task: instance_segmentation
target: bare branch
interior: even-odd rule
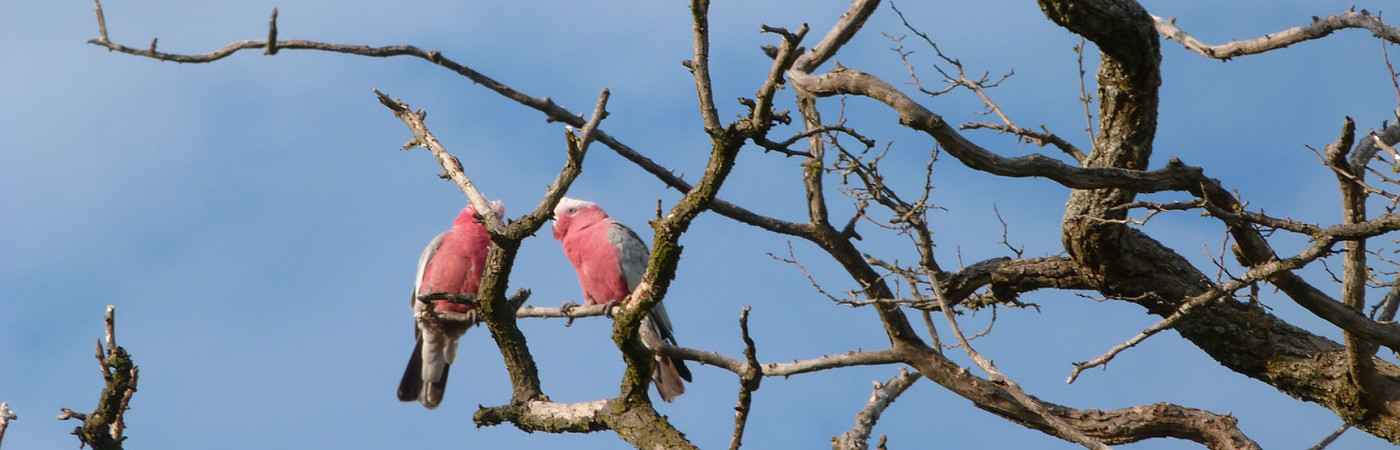
[[[1366,192],[1362,187],[1354,167],[1348,162],[1347,157],[1355,141],[1355,124],[1351,118],[1347,117],[1338,140],[1326,148],[1327,165],[1334,169],[1342,196],[1343,216],[1344,223],[1350,225],[1365,221]],[[1364,309],[1366,284],[1368,273],[1365,240],[1353,240],[1345,242],[1344,273],[1342,302],[1348,307],[1359,312]],[[1344,332],[1344,339],[1347,349],[1349,376],[1362,392],[1373,390],[1371,379],[1376,375],[1373,359],[1376,349],[1375,345],[1360,339],[1354,333]],[[1343,176],[1350,173],[1351,177]]]
[[[714,102],[709,70],[709,27],[708,23],[709,5],[709,0],[692,0],[690,8],[692,13],[693,23],[693,34],[694,58],[685,64],[691,71],[694,77],[702,116],[705,129],[714,132],[721,128]]]
[[[833,449],[844,450],[864,450],[868,448],[868,440],[874,426],[886,408],[891,404],[921,376],[918,372],[909,372],[901,367],[899,373],[882,384],[877,381],[874,385],[874,391],[864,408],[856,415],[856,426],[839,437],[832,437]]]
[[[741,334],[745,347],[744,353],[747,363],[745,370],[740,374],[740,390],[736,409],[734,430],[729,450],[738,450],[741,445],[742,439],[751,407],[752,393],[760,387],[762,379],[762,368],[756,357],[755,343],[750,336],[748,325],[749,306],[745,306],[742,311],[740,322]]]
[[[404,122],[414,134],[413,143],[429,150],[446,171],[448,177],[460,187],[489,230],[499,234],[505,227],[503,218],[498,216],[484,196],[466,175],[459,160],[448,152],[428,129],[422,120],[422,116],[400,100],[392,99],[387,95],[375,89],[375,93],[382,104],[394,112],[395,116]]]
[[[902,362],[899,352],[892,349],[870,351],[853,351],[804,360],[795,360],[790,363],[767,363],[761,365],[762,370],[761,375],[765,377],[783,377],[843,367],[894,364]],[[661,355],[680,358],[724,369],[741,376],[749,368],[746,361],[726,356],[714,352],[661,344],[655,351]]]
[[[765,148],[765,151],[776,151],[787,156],[798,156],[811,157],[812,153],[789,150],[788,147],[803,139],[807,139],[817,135],[833,132],[840,132],[851,136],[870,148],[875,145],[875,141],[864,136],[852,128],[842,125],[824,125],[805,130],[781,142],[774,142],[764,138],[755,138],[755,143]]]
[[[99,27],[99,34],[100,36],[99,41],[104,43],[109,41],[105,23],[105,19],[102,7],[100,4],[100,0],[94,0],[95,11]]]
[[[1344,432],[1352,427],[1348,424],[1343,424],[1316,445],[1310,447],[1310,450],[1322,450],[1339,438]]]
[[[817,97],[847,94],[858,94],[886,103],[898,113],[901,124],[926,133],[935,138],[944,150],[969,167],[997,175],[1011,177],[1045,177],[1073,189],[1122,188],[1144,193],[1172,190],[1186,191],[1195,187],[1201,177],[1199,168],[1189,168],[1176,159],[1170,160],[1165,168],[1153,171],[1142,171],[1110,167],[1075,167],[1039,154],[1034,154],[1013,158],[999,156],[971,142],[959,134],[938,115],[933,113],[881,79],[847,67],[839,67],[817,76],[790,73],[789,78],[795,88]]]
[[[958,129],[988,129],[1006,133],[1010,133],[1025,139],[1038,146],[1052,145],[1082,164],[1088,156],[1072,144],[1054,134],[1047,131],[1042,127],[1042,131],[1038,132],[1033,130],[1025,129],[1015,125],[1003,125],[979,122],[960,125]]]
[[[1187,49],[1207,57],[1224,60],[1239,56],[1256,54],[1283,48],[1307,40],[1319,39],[1339,30],[1352,28],[1367,29],[1380,38],[1390,42],[1400,43],[1400,29],[1386,24],[1377,16],[1363,10],[1361,12],[1349,11],[1323,18],[1313,17],[1313,21],[1309,24],[1265,35],[1259,38],[1243,41],[1234,41],[1227,44],[1215,45],[1207,45],[1177,27],[1174,18],[1164,18],[1153,16],[1157,32],[1163,36],[1179,43]]]
[[[794,70],[805,73],[811,72],[835,55],[837,51],[859,31],[864,23],[879,6],[879,0],[854,0],[848,10],[818,44],[806,53],[800,56],[793,66]]]
[[[571,321],[578,318],[604,316],[605,312],[609,305],[605,304],[578,306],[571,308],[559,308],[545,307],[525,306],[519,309],[516,314],[516,318],[565,318]]]
[[[804,23],[795,34],[781,28],[764,27],[765,32],[777,33],[783,37],[783,42],[774,58],[774,62],[763,84],[757,92],[749,126],[756,129],[769,127],[773,118],[772,108],[773,102],[773,97],[779,84],[783,82],[783,74],[795,63],[798,56],[798,45],[810,29]]]
[[[531,400],[522,404],[492,407],[480,407],[472,419],[478,427],[498,425],[509,421],[525,431],[566,432],[576,432],[583,433],[603,430],[609,427],[604,417],[613,400],[601,400],[588,402],[564,404],[543,400]]]
[[[1086,41],[1082,35],[1079,45],[1074,48],[1076,54],[1079,74],[1080,101],[1083,105],[1086,122],[1086,126],[1085,130],[1091,142],[1091,150],[1097,148],[1097,139],[1093,124],[1093,116],[1090,109],[1093,100],[1086,87],[1085,78],[1086,72],[1084,68],[1083,59]],[[1076,158],[1081,164],[1085,162],[1085,158]]]

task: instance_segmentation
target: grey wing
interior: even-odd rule
[[[649,250],[637,234],[628,227],[615,221],[607,234],[608,240],[618,249],[620,270],[628,285],[628,289],[635,289],[640,282],[647,267],[649,256]],[[673,345],[676,343],[672,330],[673,328],[663,304],[657,303],[649,314],[646,323],[650,324],[657,336]]]
[[[438,235],[426,246],[421,255],[417,267],[411,299],[411,308],[415,313],[426,310],[426,305],[417,300],[421,293],[420,293],[422,281],[427,264],[433,257],[440,246],[447,232],[443,232]],[[414,327],[415,337],[419,336],[421,332],[415,316]]]
[[[623,224],[613,221],[612,225],[608,230],[606,236],[609,242],[618,250],[620,271],[627,283],[629,291],[636,288],[643,276],[647,267],[649,255],[649,251],[646,245],[635,232]]]
[[[672,345],[678,345],[673,333],[673,327],[663,303],[657,302],[643,322],[645,324],[650,324],[657,336]]]
[[[419,309],[421,303],[417,300],[420,295],[421,284],[427,264],[433,257],[440,246],[447,232],[443,232],[438,235],[426,246],[421,255],[417,267],[411,301],[411,306],[415,311]]]

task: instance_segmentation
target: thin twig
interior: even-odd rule
[[[996,204],[994,202],[993,205],[994,213],[1002,228],[1002,237],[1000,243],[1018,256],[1016,257],[1020,259],[1023,255],[1024,246],[1019,249],[1008,243],[1008,226],[1005,220],[1001,216]]]
[[[1089,157],[1071,143],[1050,132],[1042,124],[1040,132],[1013,125],[996,124],[981,122],[971,122],[959,126],[959,129],[969,130],[974,129],[988,129],[1004,133],[1011,133],[1038,146],[1051,145],[1073,158],[1078,162],[1082,163]]]
[[[753,140],[767,151],[775,151],[788,156],[795,156],[812,157],[809,152],[791,150],[787,148],[799,141],[816,135],[833,132],[840,132],[851,136],[870,148],[877,144],[874,140],[864,136],[852,128],[842,125],[825,125],[806,130],[780,142],[776,142],[760,137]]]
[[[818,281],[810,274],[795,256],[794,251],[790,242],[787,243],[789,253],[788,258],[783,258],[768,252],[768,255],[773,259],[796,266],[803,274],[812,285],[816,291],[831,300],[838,303],[844,303],[850,301],[839,299],[822,288]]]
[[[1084,51],[1087,41],[1085,37],[1081,36],[1081,42],[1074,48],[1077,58],[1079,78],[1080,100],[1083,106],[1086,123],[1086,132],[1090,140],[1091,146],[1091,151],[1097,149],[1097,137],[1093,127],[1093,116],[1091,112],[1090,106],[1093,101],[1093,97],[1088,93],[1085,80],[1086,76],[1086,72],[1084,68]],[[1086,160],[1080,157],[1079,162],[1083,163]]]

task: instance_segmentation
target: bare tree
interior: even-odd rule
[[[495,245],[475,304],[507,364],[513,389],[510,404],[480,408],[474,418],[478,427],[510,423],[523,431],[561,433],[609,430],[638,448],[689,448],[692,442],[653,408],[647,389],[653,356],[638,334],[640,319],[665,297],[681,257],[679,241],[697,216],[707,211],[776,234],[809,241],[842,267],[861,289],[848,297],[827,294],[835,301],[864,308],[879,317],[890,347],[785,363],[762,363],[744,313],[739,324],[746,346],[742,359],[703,349],[660,346],[658,352],[726,369],[737,375],[738,395],[731,448],[740,447],[753,393],[769,378],[862,365],[899,365],[898,374],[876,386],[854,429],[832,439],[835,448],[865,448],[882,411],[914,382],[923,378],[1009,421],[1092,449],[1170,436],[1221,449],[1258,448],[1229,415],[1168,403],[1108,410],[1051,403],[1031,395],[977,350],[959,326],[958,312],[993,305],[1020,305],[1019,296],[1036,290],[1088,290],[1110,300],[1137,305],[1161,321],[1091,361],[1076,364],[1068,381],[1169,328],[1224,366],[1295,398],[1328,408],[1347,425],[1400,445],[1400,367],[1376,354],[1381,347],[1400,352],[1400,328],[1393,320],[1400,303],[1400,282],[1378,279],[1389,262],[1367,245],[1400,228],[1393,174],[1400,169],[1400,122],[1363,134],[1347,117],[1335,142],[1318,152],[1323,169],[1336,175],[1345,220],[1337,224],[1304,223],[1254,210],[1205,170],[1174,158],[1163,167],[1149,168],[1157,127],[1163,37],[1207,58],[1228,59],[1274,51],[1347,28],[1365,28],[1386,42],[1400,43],[1400,31],[1367,11],[1348,11],[1255,39],[1208,46],[1132,0],[1039,0],[1045,17],[1100,49],[1095,95],[1084,94],[1089,146],[1082,148],[1048,130],[1019,127],[985,93],[999,81],[964,74],[964,66],[911,24],[908,28],[943,59],[938,71],[946,87],[925,89],[914,66],[905,61],[918,91],[930,95],[965,89],[978,95],[1001,122],[954,125],[889,81],[841,64],[820,71],[879,9],[879,1],[858,0],[820,40],[809,39],[809,28],[764,27],[776,44],[765,49],[773,63],[741,117],[725,123],[714,104],[709,61],[709,1],[692,0],[694,55],[685,64],[693,75],[704,132],[711,142],[708,165],[699,179],[689,183],[603,129],[609,93],[604,90],[590,116],[580,115],[548,99],[524,93],[439,53],[405,45],[377,47],[279,39],[274,9],[267,39],[239,41],[207,54],[183,55],[126,46],[109,40],[101,5],[95,2],[100,35],[90,43],[120,52],[180,63],[211,63],[241,50],[314,50],[376,57],[411,56],[439,65],[569,127],[559,177],[529,214],[510,221],[492,214],[481,191],[424,124],[424,114],[381,92],[378,99],[407,125],[413,137],[406,147],[427,147],[483,215]],[[546,396],[518,317],[577,317],[598,312],[527,307],[517,312],[505,295],[518,245],[542,226],[579,171],[590,145],[596,141],[685,195],[665,212],[658,209],[649,266],[641,284],[617,310],[612,337],[627,368],[617,397],[578,403],[556,403]],[[953,271],[940,266],[929,218],[933,162],[944,153],[970,169],[1002,177],[1033,177],[1051,180],[1070,191],[1061,228],[1063,255],[1030,258],[1002,239],[1015,256],[978,261]],[[801,167],[807,214],[806,222],[788,221],[723,200],[720,194],[741,149],[751,145],[789,158]],[[816,105],[835,96],[875,100],[897,114],[900,125],[925,135],[936,148],[923,170],[881,165],[877,142],[838,119],[823,118]],[[1219,221],[1228,231],[1235,262],[1220,261],[1216,278],[1138,227],[1153,216],[1183,211],[1202,214]],[[1262,285],[1269,285],[1345,334],[1340,344],[1283,320],[1256,301]],[[1063,154],[1008,157],[973,143],[964,133],[976,129],[994,130]],[[861,251],[859,227],[906,237],[918,260],[910,263]],[[1299,271],[1335,255],[1341,258],[1341,296],[1333,298]],[[1305,236],[1311,245],[1295,255],[1278,254],[1274,235]],[[775,91],[786,85],[796,92],[795,114],[776,104]],[[923,175],[922,189],[898,189],[887,177],[906,177]],[[965,353],[981,373],[971,372],[945,355],[945,347]],[[829,203],[853,202],[856,215],[833,218]],[[1171,193],[1181,199],[1167,203],[1138,200],[1148,193]],[[1386,290],[1382,298],[1366,298],[1372,286]],[[835,280],[812,279],[820,292]],[[1385,214],[1367,214],[1367,204],[1385,209]],[[894,40],[900,56],[906,55],[902,39]],[[922,328],[910,321],[910,312],[922,318]],[[843,198],[828,188],[835,181]]]

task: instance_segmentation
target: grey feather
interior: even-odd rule
[[[421,285],[425,269],[428,263],[441,245],[447,232],[443,232],[438,235],[426,246],[421,255],[417,267],[411,301],[411,305],[416,312],[423,308],[418,300],[420,293]]]
[[[642,279],[648,264],[649,250],[647,246],[635,232],[625,225],[607,218],[611,225],[606,234],[607,239],[618,250],[620,271],[627,283],[629,290],[635,289]]]

